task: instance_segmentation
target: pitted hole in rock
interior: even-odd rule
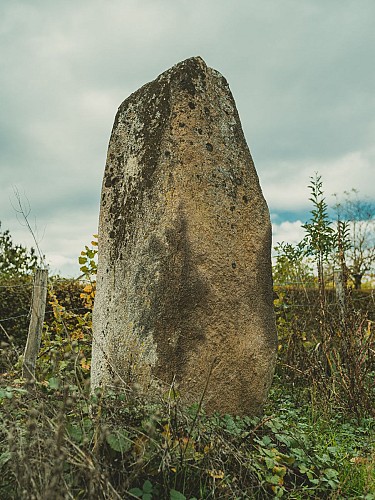
[[[242,199],[243,199],[244,203],[247,204],[249,200],[248,201],[248,197],[244,195]]]
[[[206,143],[206,149],[210,152],[214,151],[213,150],[213,145],[210,143]]]
[[[193,102],[189,101],[188,104],[189,108],[193,110],[193,108],[194,110],[196,106],[195,105]]]
[[[237,267],[236,262],[232,262],[231,267],[232,265],[233,270],[234,269]]]

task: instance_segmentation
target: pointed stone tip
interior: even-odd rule
[[[191,66],[189,65],[199,66],[202,68],[207,68],[207,64],[201,56],[195,56],[188,58],[174,65],[175,68],[183,66]]]

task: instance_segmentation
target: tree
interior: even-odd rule
[[[308,199],[312,202],[313,207],[311,211],[311,217],[309,221],[302,225],[306,233],[305,237],[302,242],[302,245],[305,249],[305,254],[314,258],[317,266],[319,289],[322,307],[323,307],[325,299],[324,266],[335,247],[336,239],[334,230],[331,226],[331,221],[328,215],[328,206],[325,201],[322,184],[321,176],[317,174],[309,179],[311,179],[309,187],[312,196]]]
[[[348,222],[350,245],[346,251],[346,257],[349,272],[353,280],[355,289],[360,289],[364,275],[374,269],[375,259],[375,203],[364,199],[361,199],[357,190],[353,189],[349,192],[344,192],[345,197],[342,201],[338,201],[334,207],[337,214],[337,219]]]
[[[275,282],[283,285],[314,284],[314,277],[309,263],[305,258],[305,252],[304,243],[302,242],[295,245],[286,242],[282,242],[277,244],[274,248],[276,252],[276,261],[273,267],[273,276]]]
[[[34,249],[34,248],[27,249],[27,248],[19,244],[14,244],[11,236],[9,230],[2,231],[0,222],[0,277],[9,277],[20,276],[32,273],[38,264],[38,258]]]

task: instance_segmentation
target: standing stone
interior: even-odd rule
[[[157,381],[166,387],[175,382],[185,403],[198,402],[204,392],[204,406],[208,412],[216,411],[241,415],[258,413],[262,407],[273,376],[277,341],[274,317],[271,266],[271,227],[268,210],[227,81],[220,73],[208,67],[201,58],[195,57],[181,62],[135,92],[122,103],[116,116],[110,140],[102,191],[99,230],[99,261],[93,323],[92,387],[110,387],[118,380],[137,383],[146,390]]]

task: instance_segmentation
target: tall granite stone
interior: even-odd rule
[[[277,341],[274,316],[270,252],[271,246],[271,227],[268,210],[242,129],[235,103],[226,80],[220,73],[208,67],[200,57],[194,57],[181,62],[135,92],[122,103],[117,112],[110,140],[102,190],[99,230],[99,257],[96,295],[93,320],[92,387],[113,385],[115,381],[136,382],[145,389],[175,382],[185,403],[198,402],[204,393],[205,410],[237,414],[254,414],[260,411],[270,385],[274,369]]]

